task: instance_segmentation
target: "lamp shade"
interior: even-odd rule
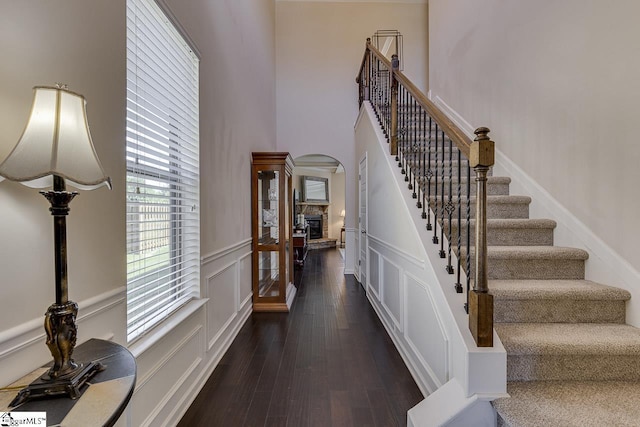
[[[345,210],[343,210],[345,209],[341,210],[340,215],[341,217],[345,217]]]
[[[5,178],[35,188],[53,187],[53,174],[64,178],[67,183],[79,189],[90,190],[105,185],[111,189],[110,178],[105,175],[93,145],[86,116],[86,101],[84,97],[63,87],[50,87],[36,86],[30,117],[20,139],[9,155],[0,166],[0,179]]]

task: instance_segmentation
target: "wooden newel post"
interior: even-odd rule
[[[475,275],[474,286],[469,295],[469,326],[478,347],[493,347],[493,296],[489,293],[488,284],[487,259],[487,210],[486,206],[487,200],[487,172],[494,163],[494,143],[487,134],[491,131],[485,127],[480,127],[474,131],[476,137],[471,145],[469,163],[476,173],[476,200],[475,253]]]
[[[392,54],[391,91],[391,108],[390,151],[390,155],[397,155],[398,143],[398,81],[396,78],[396,74],[399,70],[399,60],[397,54]]]

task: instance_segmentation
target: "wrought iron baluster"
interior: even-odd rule
[[[379,104],[381,125],[383,129],[383,132],[388,142],[388,136],[386,124],[386,119],[384,109],[384,105],[386,97],[386,76],[385,72],[383,65],[381,61],[379,61],[381,67],[380,80],[380,88],[381,90],[379,96]]]
[[[390,122],[390,117],[391,107],[390,109],[391,101],[391,86],[390,82],[391,76],[391,70],[387,68],[387,79],[385,79],[385,100],[384,104],[385,120],[385,126],[387,130],[387,137],[388,143],[391,135]]]
[[[399,133],[399,145],[398,154],[395,159],[398,163],[398,167],[402,166],[401,160],[404,155],[404,145],[406,136],[406,132],[407,124],[408,120],[406,112],[406,102],[407,92],[403,85],[399,85],[400,92],[400,96],[398,104],[399,111],[403,112],[402,113],[402,128]]]
[[[423,167],[421,171],[422,183],[422,218],[425,219],[427,218],[426,208],[426,184],[427,186],[426,176],[427,164],[426,166],[427,156],[427,133],[426,126],[427,126],[425,110],[421,107],[420,116],[420,121],[422,125],[422,139],[421,143],[422,151],[422,159]]]
[[[398,98],[397,105],[398,115],[397,113],[398,121],[398,133],[397,137],[398,145],[398,149],[396,153],[395,160],[397,162],[401,156],[402,148],[402,143],[404,127],[404,113],[402,105],[403,105],[404,87],[399,84],[398,87]]]
[[[405,137],[404,151],[402,156],[400,160],[399,166],[401,167],[401,174],[405,175],[407,172],[406,168],[407,154],[407,146],[409,141],[411,129],[410,128],[412,121],[410,114],[410,110],[407,105],[407,120],[407,129]],[[413,101],[412,95],[408,94],[407,102],[409,103]]]
[[[438,142],[439,127],[437,123],[435,125],[435,135],[434,172],[434,196],[433,211],[434,215],[433,230],[434,232],[432,240],[433,244],[438,244],[439,240],[437,234],[437,226],[439,214],[438,203],[438,168],[439,164],[438,159],[439,155]]]
[[[398,160],[398,165],[401,169],[403,164],[405,156],[407,158],[407,139],[409,135],[407,131],[409,124],[410,117],[407,115],[407,111],[405,106],[403,105],[402,110],[402,114],[404,118],[404,126],[402,138],[402,146],[400,156]],[[406,90],[404,92],[404,99],[402,104],[406,104],[408,98],[408,94]]]
[[[446,205],[445,200],[445,136],[444,131],[441,131],[441,138],[442,148],[441,153],[442,165],[441,178],[442,176],[441,185],[441,193],[440,208],[441,212],[440,229],[440,249],[439,254],[440,258],[445,258],[446,254],[444,250],[444,237],[445,209]]]
[[[420,194],[424,195],[424,184],[425,166],[424,162],[425,158],[424,145],[424,134],[423,130],[424,124],[422,117],[423,107],[419,106],[417,114],[418,126],[418,156],[419,164],[418,173],[414,177],[414,190],[417,186],[417,199],[416,205],[418,209],[422,209],[423,207],[422,201],[423,197],[421,199]],[[422,186],[420,183],[422,180]]]
[[[407,174],[405,176],[405,182],[408,182],[408,189],[411,190],[412,189],[411,176],[414,172],[415,160],[415,154],[413,150],[416,138],[416,121],[415,114],[417,103],[414,97],[412,105],[412,128],[411,137],[407,148],[408,152],[406,167]]]
[[[384,91],[383,84],[382,74],[381,63],[379,59],[377,59],[378,84],[377,108],[377,116],[386,138],[386,133],[385,128],[383,124],[384,120],[382,108],[383,96]]]
[[[457,151],[457,157],[458,169],[457,176],[458,180],[457,185],[457,260],[457,279],[455,285],[455,289],[457,293],[463,293],[463,288],[461,282],[461,252],[462,214],[461,191],[462,186],[461,181],[462,162],[461,153],[459,149]]]
[[[378,103],[379,99],[378,97],[379,91],[379,84],[378,59],[373,57],[371,71],[372,75],[372,95],[371,102],[375,115],[376,113],[376,117],[380,122],[379,111],[379,107]]]
[[[392,73],[391,69],[388,69],[387,90],[387,95],[385,105],[386,118],[387,122],[388,134],[388,138],[390,141],[391,135],[391,83]]]
[[[414,166],[411,177],[413,184],[410,181],[409,185],[409,189],[413,190],[412,197],[413,199],[417,199],[416,186],[416,170],[419,170],[420,164],[420,151],[418,151],[420,134],[419,129],[420,125],[419,114],[418,114],[420,106],[416,103],[415,119],[414,117],[415,124],[415,128],[414,132],[416,137],[415,137],[412,149],[413,164]],[[417,161],[418,169],[415,168]]]
[[[433,176],[431,164],[432,136],[432,119],[430,116],[428,122],[429,123],[427,133],[427,160],[426,183],[427,195],[426,200],[429,205],[426,210],[427,212],[427,221],[426,230],[432,230],[431,219],[431,180]],[[425,120],[426,118],[426,111],[425,113]],[[426,119],[425,122],[426,125]]]
[[[447,257],[448,261],[447,263],[446,270],[449,274],[453,274],[454,270],[452,264],[452,215],[455,209],[453,202],[453,192],[452,181],[453,165],[452,148],[453,150],[452,141],[449,137],[448,145],[449,153],[449,157],[448,161],[449,165],[449,183],[447,204],[445,208],[448,215],[448,244]]]
[[[469,310],[469,301],[471,266],[471,256],[470,252],[471,240],[471,212],[470,200],[471,188],[471,168],[467,163],[467,184],[466,207],[466,231],[467,235],[466,242],[466,288],[466,296],[465,310],[468,314]]]

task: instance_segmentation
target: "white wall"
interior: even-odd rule
[[[275,4],[272,0],[168,1],[169,7],[201,53],[200,81],[201,143],[202,299],[181,310],[164,327],[130,347],[138,361],[138,381],[133,399],[119,425],[139,426],[175,425],[208,377],[251,311],[251,260],[250,151],[273,151],[276,147],[275,84]],[[0,142],[0,158],[4,158],[17,140],[27,118],[34,85],[63,82],[87,97],[89,121],[98,156],[114,182],[114,190],[83,192],[72,202],[68,225],[70,297],[80,303],[79,342],[94,336],[125,344],[126,319],[125,176],[126,4],[124,0],[60,0],[55,2],[36,0],[25,2],[4,2],[0,16],[0,77],[4,83],[0,96],[0,124],[4,134]],[[0,295],[4,303],[0,318],[0,383],[7,383],[51,359],[44,343],[43,313],[53,301],[52,225],[47,203],[37,192],[9,181],[0,183],[0,206],[4,207],[0,231],[0,270],[4,275]]]
[[[357,227],[357,207],[355,201],[357,170],[357,159],[355,155],[353,126],[358,115],[356,75],[360,66],[366,40],[378,29],[397,29],[404,35],[405,70],[419,86],[426,89],[427,73],[427,7],[426,3],[372,2],[335,2],[277,1],[276,6],[276,70],[278,150],[291,152],[294,158],[308,154],[326,154],[340,161],[346,168],[346,227]]]
[[[113,190],[81,191],[71,204],[71,211],[67,220],[69,297],[80,305],[78,338],[80,342],[92,337],[110,338],[119,343],[125,343],[124,287],[126,283],[124,156],[125,141],[126,27],[124,0],[107,1],[61,0],[56,2],[33,0],[26,2],[3,2],[0,15],[0,79],[3,83],[0,93],[0,160],[4,160],[19,138],[28,118],[35,85],[52,85],[57,82],[68,84],[70,89],[84,95],[87,100],[87,113],[95,148],[106,172],[113,180]],[[0,330],[0,384],[6,384],[52,358],[44,343],[43,314],[54,301],[53,221],[48,209],[50,205],[37,191],[13,182],[3,181],[0,185],[0,204],[3,212],[0,224],[0,268],[2,272]]]
[[[202,55],[200,66],[201,152],[202,241],[201,251],[203,256],[251,236],[250,169],[252,151],[274,151],[276,147],[275,60],[275,5],[273,0],[197,0],[186,2],[178,0],[165,0],[196,44]]]
[[[634,269],[640,272],[640,253],[637,249],[636,236],[640,235],[640,199],[636,196],[640,173],[637,162],[640,157],[636,123],[640,113],[640,104],[636,101],[640,95],[640,28],[636,22],[640,12],[640,3],[633,0],[606,2],[595,0],[542,0],[534,2],[507,2],[496,0],[430,0],[430,87],[433,98],[439,98],[474,126],[489,126],[497,149],[518,166]]]

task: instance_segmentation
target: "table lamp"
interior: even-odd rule
[[[343,221],[343,228],[345,225],[345,219],[346,213],[344,209],[342,211],[341,209],[340,216],[342,217]]]
[[[39,192],[51,203],[50,211],[54,221],[55,289],[56,301],[46,311],[44,324],[47,345],[54,359],[53,366],[43,375],[20,392],[10,405],[14,407],[31,398],[55,395],[68,395],[73,399],[79,397],[81,387],[97,372],[104,368],[97,362],[76,363],[72,357],[77,335],[76,319],[78,308],[76,303],[68,299],[66,223],[70,202],[79,193],[66,191],[65,182],[79,189],[90,190],[104,185],[111,189],[110,178],[106,176],[98,159],[91,138],[86,115],[86,101],[83,96],[68,90],[67,86],[56,84],[55,87],[36,86],[30,116],[20,139],[7,158],[0,165],[0,180],[6,179],[19,182],[31,188],[52,188],[52,190]]]

